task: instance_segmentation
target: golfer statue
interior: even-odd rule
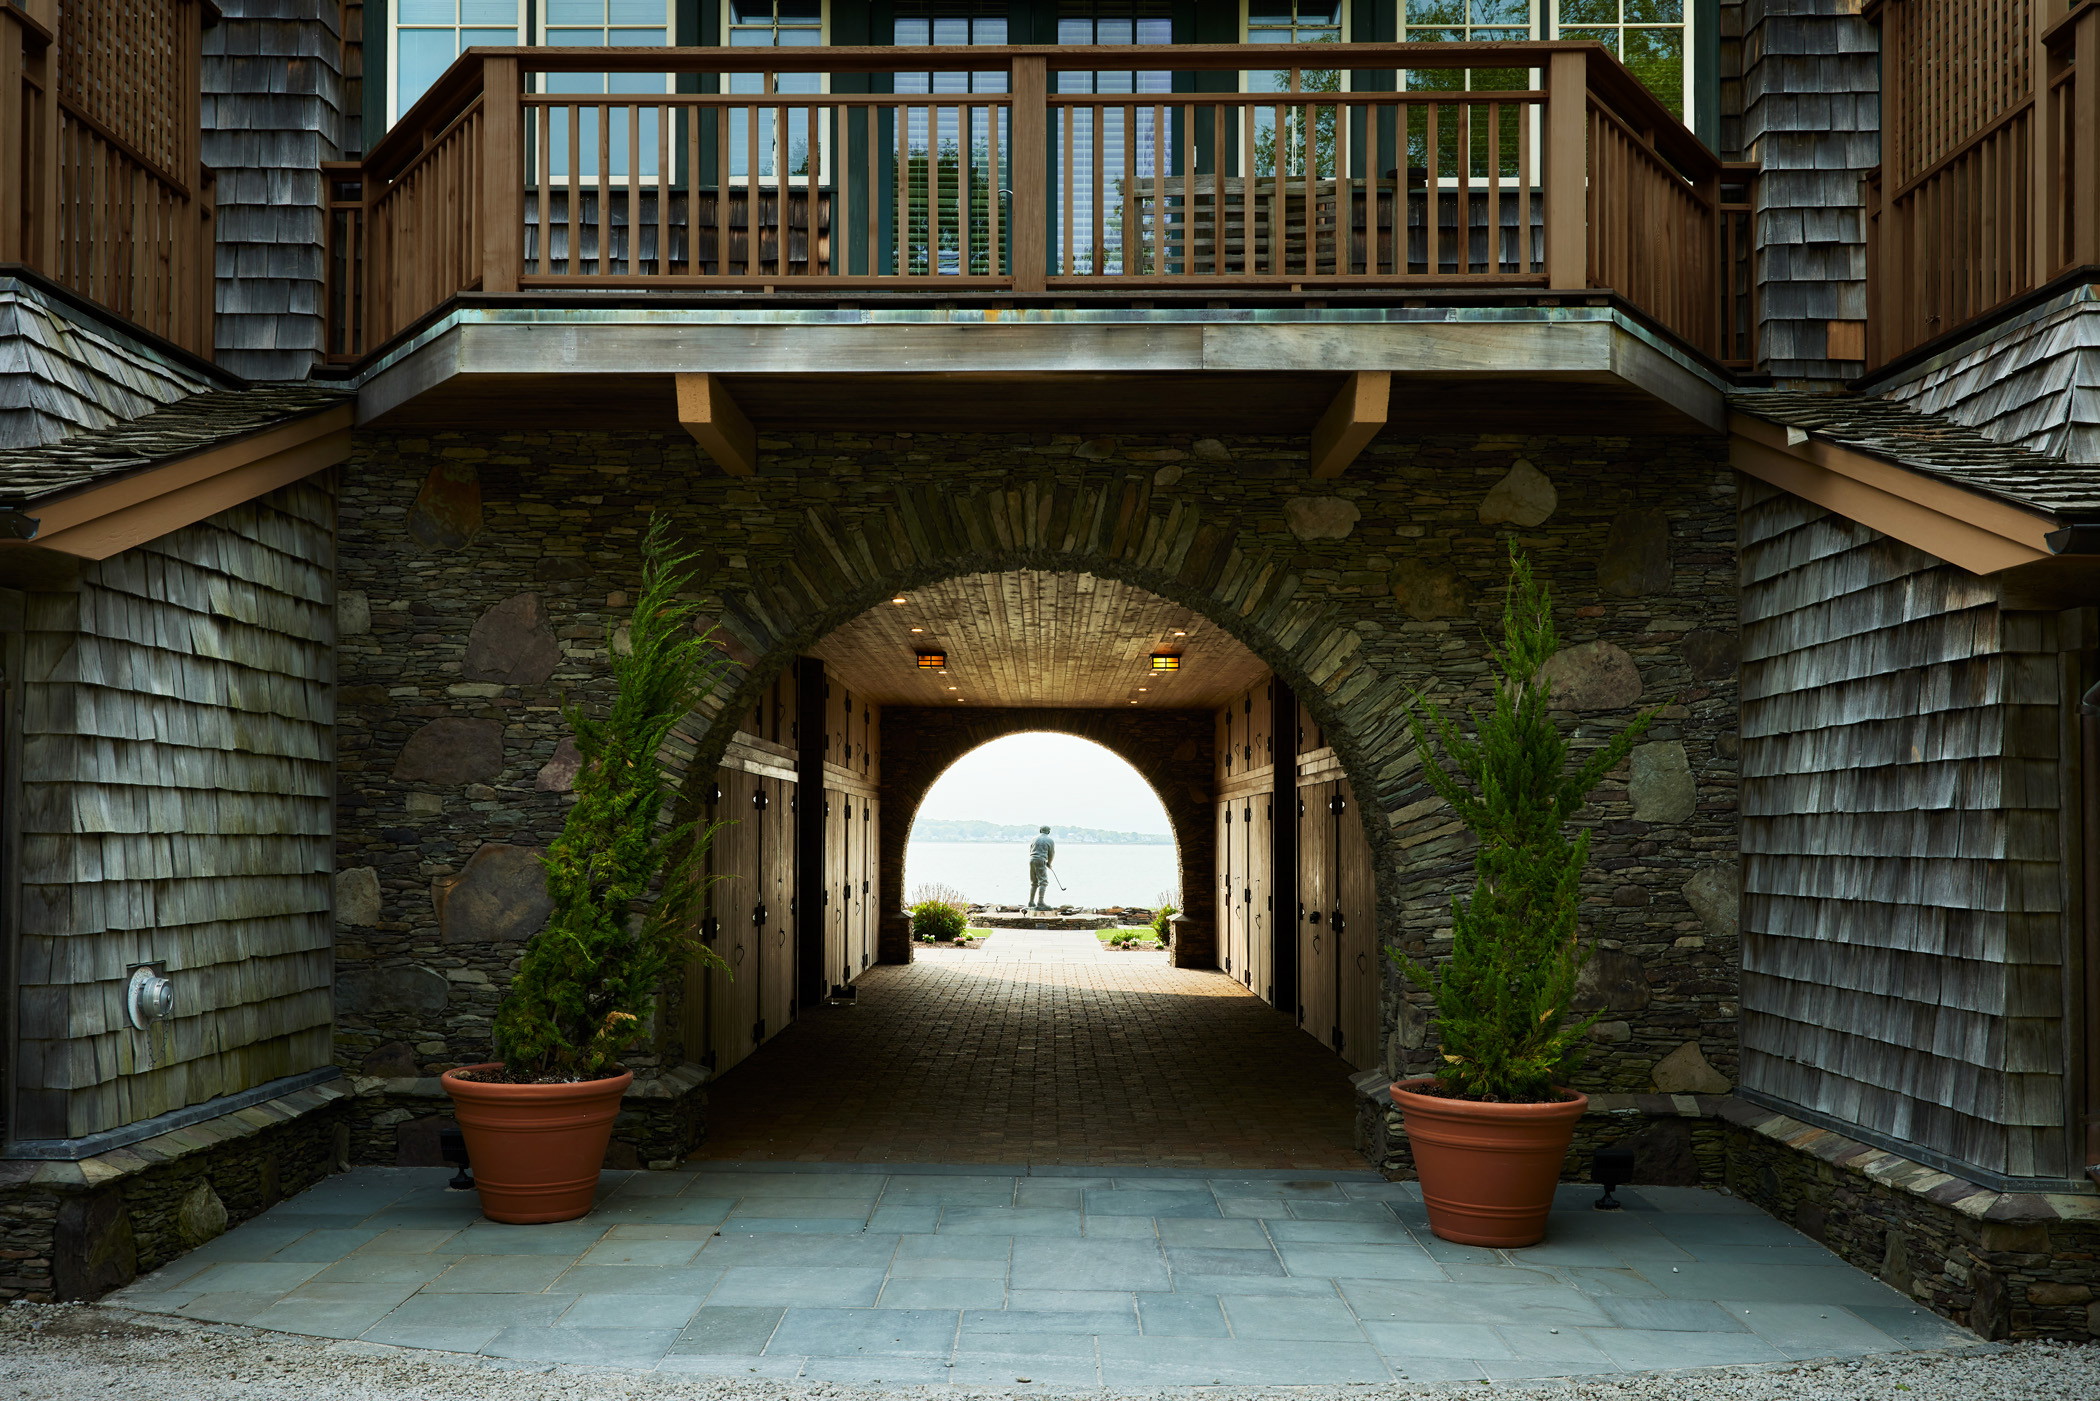
[[[1030,909],[1038,911],[1048,909],[1047,892],[1055,851],[1055,845],[1048,826],[1042,826],[1030,849]]]

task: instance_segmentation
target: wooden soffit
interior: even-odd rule
[[[344,460],[350,453],[354,409],[347,403],[243,438],[92,485],[67,496],[21,508],[19,514],[37,520],[37,532],[32,540],[0,542],[0,569],[12,557],[36,553],[99,561],[302,479]]]
[[[1980,576],[2056,558],[2043,538],[2059,524],[2049,516],[1971,491],[1910,468],[1737,411],[1730,416],[1731,463],[1736,469]]]

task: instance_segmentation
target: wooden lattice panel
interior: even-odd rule
[[[1889,141],[1886,158],[1897,183],[1911,181],[2033,96],[2034,0],[1899,0],[1883,13],[1885,87]]]
[[[1266,673],[1265,665],[1234,638],[1192,612],[1139,588],[1090,574],[1018,571],[965,576],[904,593],[905,604],[883,604],[840,628],[812,650],[842,683],[880,705],[1098,706],[1213,707],[1240,693]],[[942,649],[949,659],[946,672],[916,667],[913,653],[921,647]],[[1154,650],[1180,650],[1183,665],[1171,674],[1149,669]]]
[[[195,116],[200,17],[195,0],[62,0],[60,15],[60,100],[167,174],[183,181],[193,180]]]

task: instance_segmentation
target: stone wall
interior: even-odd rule
[[[1989,1338],[2026,1337],[2100,1339],[2100,1196],[2001,1193],[1869,1145],[1739,1100],[1725,1104],[1727,1183],[1736,1192],[1917,1301]]]
[[[1579,745],[1598,743],[1648,703],[1664,710],[1630,767],[1600,790],[1588,917],[1601,949],[1589,997],[1607,1011],[1585,1085],[1596,1090],[1714,1092],[1734,1075],[1734,485],[1719,438],[1383,437],[1336,483],[1309,478],[1302,439],[808,434],[765,439],[757,477],[724,478],[680,435],[611,432],[411,435],[364,431],[344,472],[342,563],[340,1062],[371,1077],[418,1077],[487,1055],[489,1016],[544,902],[514,876],[559,827],[565,797],[544,774],[564,733],[559,702],[604,703],[607,648],[635,582],[637,537],[651,511],[665,512],[699,554],[707,604],[739,661],[693,756],[694,783],[705,784],[730,729],[778,671],[822,635],[898,591],[961,574],[1012,569],[1083,570],[1145,588],[1203,614],[1234,634],[1305,698],[1370,812],[1383,938],[1422,954],[1448,949],[1449,897],[1470,875],[1469,853],[1414,769],[1397,704],[1415,686],[1473,704],[1489,693],[1482,631],[1495,620],[1509,543],[1520,542],[1555,588],[1568,656],[1558,665]],[[1392,1064],[1425,1064],[1422,1017],[1385,986]],[[668,1043],[638,1065],[645,1077],[684,1054]]]
[[[1215,888],[1215,827],[1210,806],[1215,722],[1211,711],[1072,709],[1049,707],[968,707],[952,711],[921,707],[886,707],[882,713],[883,799],[880,815],[878,875],[886,909],[899,908],[907,895],[904,889],[905,848],[918,807],[933,784],[950,765],[979,746],[1011,734],[1047,731],[1073,735],[1102,745],[1136,768],[1162,800],[1177,847],[1184,919],[1176,926],[1175,966],[1208,968],[1216,965]],[[909,962],[912,947],[908,937],[883,944],[883,962]]]
[[[330,1082],[78,1161],[0,1161],[0,1300],[91,1299],[117,1288],[310,1187],[346,1164],[348,1095],[338,1082]]]

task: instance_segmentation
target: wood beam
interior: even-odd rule
[[[754,428],[734,400],[721,376],[713,373],[680,373],[675,376],[679,422],[726,473],[740,477],[754,474],[756,462],[756,441]]]
[[[1388,371],[1364,371],[1349,373],[1341,389],[1314,429],[1311,454],[1312,474],[1316,479],[1340,477],[1388,420],[1392,374]]]

